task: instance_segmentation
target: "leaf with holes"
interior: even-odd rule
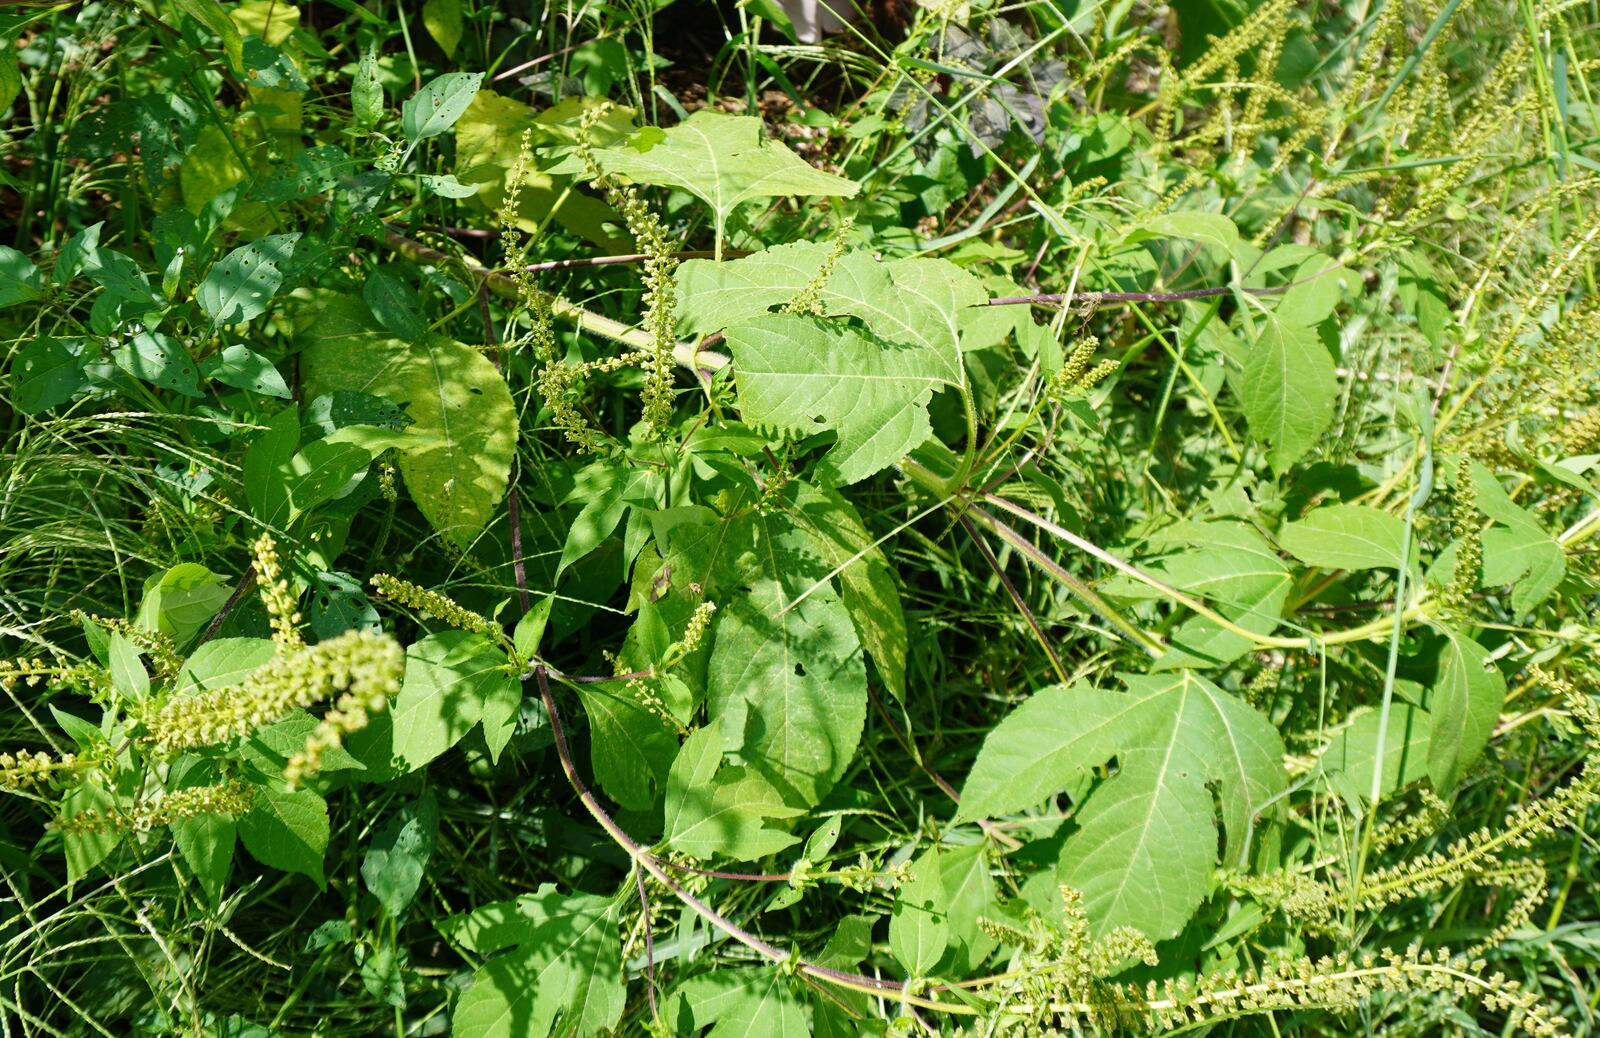
[[[213,267],[196,290],[195,298],[206,315],[212,319],[213,327],[244,322],[263,314],[284,280],[280,265],[290,260],[301,236],[298,232],[265,236],[233,250]]]
[[[451,128],[467,109],[477,94],[483,78],[483,73],[447,73],[432,80],[402,105],[402,131],[407,138],[416,141],[443,134]]]
[[[201,367],[202,374],[228,386],[282,399],[289,399],[291,395],[288,385],[272,363],[260,354],[241,344],[228,346],[221,354],[207,360]]]
[[[139,379],[186,396],[198,398],[204,395],[200,390],[196,365],[182,345],[160,331],[142,331],[112,352],[113,359],[119,368]]]
[[[35,414],[68,401],[87,384],[78,355],[64,341],[49,337],[38,337],[17,350],[12,363],[13,400],[17,409],[27,414]]]

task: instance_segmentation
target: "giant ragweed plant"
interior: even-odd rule
[[[1590,1032],[1595,1011],[1591,815],[1600,790],[1594,623],[1597,429],[1594,11],[1579,4],[1216,4],[926,7],[898,41],[866,30],[818,49],[765,43],[753,4],[727,32],[747,80],[745,115],[666,89],[651,19],[550,9],[534,25],[446,0],[400,7],[188,0],[164,7],[21,8],[0,21],[9,246],[0,249],[5,480],[0,481],[0,637],[6,638],[0,1017],[26,1034],[884,1035],[953,1034]]]

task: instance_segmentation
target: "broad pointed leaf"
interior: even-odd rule
[[[646,129],[627,143],[594,152],[602,171],[627,178],[637,183],[666,186],[683,190],[706,202],[713,211],[719,238],[728,218],[740,205],[769,198],[795,195],[849,197],[859,190],[855,182],[812,168],[781,142],[764,139],[764,125],[758,117],[734,116],[704,108],[668,130]]]
[[[814,805],[843,776],[856,750],[865,721],[867,693],[860,643],[825,567],[809,550],[808,538],[780,515],[752,514],[728,524],[721,581],[735,581],[718,616],[708,670],[711,717],[724,722],[723,735],[746,763],[780,788],[792,805]]]
[[[305,338],[301,370],[309,398],[344,390],[374,394],[404,407],[414,422],[407,430],[420,436],[419,446],[402,454],[400,468],[415,501],[432,525],[462,545],[469,542],[487,525],[504,496],[517,434],[516,409],[504,380],[489,360],[473,348],[437,335],[409,344],[375,329],[361,300],[340,295],[326,302]]]
[[[1243,363],[1241,404],[1252,435],[1268,444],[1268,458],[1275,471],[1284,471],[1310,449],[1332,423],[1338,388],[1334,361],[1313,328],[1287,323],[1269,314],[1264,316]]]
[[[854,483],[892,464],[925,441],[932,432],[926,410],[933,391],[942,381],[929,351],[881,344],[847,329],[815,318],[771,314],[727,329],[727,341],[733,354],[740,407],[744,418],[753,425],[796,437],[832,429],[839,440],[824,458],[822,476],[838,484]]]

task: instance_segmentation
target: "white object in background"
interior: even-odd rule
[[[778,6],[782,8],[791,21],[798,41],[802,43],[818,43],[824,34],[837,31],[859,20],[860,12],[853,0],[778,0]]]

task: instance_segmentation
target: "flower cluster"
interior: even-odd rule
[[[0,790],[13,792],[46,784],[59,773],[74,771],[78,764],[78,758],[70,753],[53,758],[50,754],[25,750],[14,753],[6,752],[0,754]]]
[[[376,574],[371,579],[372,586],[382,598],[418,612],[427,617],[447,623],[461,630],[484,635],[497,640],[503,639],[503,631],[489,619],[460,605],[445,595],[388,574]]]
[[[781,308],[784,313],[825,316],[822,294],[831,278],[836,267],[846,250],[848,234],[853,226],[853,218],[846,217],[840,223],[829,250],[822,263],[803,288]]]
[[[296,649],[303,645],[298,628],[302,618],[297,608],[297,600],[282,572],[274,541],[270,535],[263,533],[254,544],[254,565],[260,596],[269,616],[274,640],[281,649]]]
[[[398,690],[404,667],[404,652],[392,637],[354,629],[318,644],[276,657],[249,675],[241,684],[172,699],[144,720],[148,743],[162,754],[222,742],[248,733],[279,718],[295,708],[306,708],[336,693],[354,692],[363,697],[380,693],[387,697]]]
[[[375,683],[352,688],[339,697],[307,739],[306,745],[286,762],[284,776],[291,789],[320,769],[326,751],[340,747],[345,736],[365,728],[372,716],[386,708],[391,690]]]
[[[1045,390],[1045,400],[1051,402],[1082,396],[1102,380],[1117,370],[1117,361],[1107,358],[1090,369],[1089,363],[1100,344],[1096,336],[1085,336],[1073,342],[1068,349],[1062,367],[1050,380]]]
[[[607,200],[620,214],[644,259],[642,278],[645,288],[642,326],[650,345],[639,357],[645,375],[642,392],[643,420],[648,438],[661,438],[670,423],[673,393],[676,305],[676,244],[670,239],[658,216],[633,188],[620,186],[601,169],[593,148],[593,130],[609,111],[609,105],[599,104],[586,111],[581,122],[577,154],[597,186],[605,189]]]
[[[177,821],[202,815],[240,815],[250,810],[254,800],[254,789],[245,783],[232,781],[210,785],[186,788],[165,793],[159,801],[135,804],[126,810],[91,808],[55,822],[54,827],[63,832],[82,834],[105,832],[147,832],[156,827],[168,826]]]

